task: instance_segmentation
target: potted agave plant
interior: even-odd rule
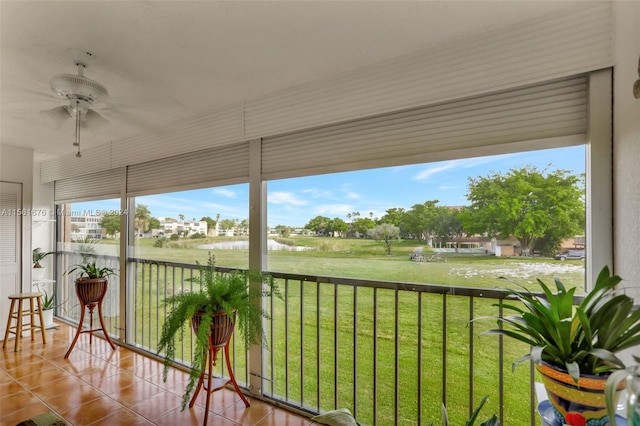
[[[536,280],[544,294],[535,294],[527,290],[506,290],[519,304],[507,300],[497,305],[514,314],[496,318],[504,327],[490,330],[485,333],[502,335],[530,345],[530,352],[515,362],[514,366],[526,361],[533,361],[541,376],[555,414],[561,424],[603,425],[608,421],[607,410],[604,397],[605,384],[612,371],[625,368],[625,364],[616,356],[617,352],[640,345],[640,310],[634,310],[633,300],[616,287],[621,280],[620,276],[612,275],[606,265],[599,274],[592,290],[574,308],[574,296],[575,288],[567,289],[559,279],[555,278],[556,294],[541,280]]]
[[[179,343],[186,334],[185,327],[191,327],[194,332],[194,348],[192,356],[190,377],[183,396],[182,410],[188,405],[192,407],[196,397],[202,387],[204,371],[214,365],[218,351],[224,348],[228,371],[231,376],[234,387],[247,406],[248,402],[240,391],[233,375],[228,355],[228,343],[234,329],[238,329],[246,346],[250,343],[264,343],[262,320],[269,317],[260,302],[263,297],[279,296],[278,288],[272,277],[266,274],[243,271],[236,271],[221,273],[216,270],[214,254],[210,254],[206,265],[198,263],[199,275],[187,280],[195,284],[196,290],[167,295],[163,303],[168,309],[158,342],[158,354],[163,353],[165,363],[163,379],[166,380],[168,369],[173,362]],[[254,289],[249,285],[252,280],[259,280],[263,284],[261,288]],[[208,413],[209,398],[205,412]],[[195,394],[190,398],[195,389]]]

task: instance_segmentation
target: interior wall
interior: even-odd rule
[[[22,208],[29,212],[32,208],[33,186],[33,151],[30,149],[19,148],[11,146],[0,145],[0,180],[10,182],[23,183]],[[32,264],[31,263],[31,234],[32,226],[29,214],[27,215],[26,220],[22,220],[22,255],[21,259],[22,263],[21,269],[22,273],[22,291],[30,291],[30,284]]]
[[[633,83],[639,78],[638,72],[640,53],[640,2],[632,2],[616,1],[614,15],[615,22],[614,29],[615,56],[614,77],[614,140],[613,151],[614,189],[613,193],[614,205],[613,221],[614,233],[614,271],[623,278],[628,294],[634,296],[637,304],[640,304],[640,266],[638,250],[640,239],[640,99],[635,99],[632,92]]]
[[[41,162],[44,158],[43,154],[34,153],[33,162],[33,188],[32,201],[33,209],[39,214],[32,217],[32,231],[31,242],[33,248],[39,247],[46,252],[55,250],[55,215],[53,195],[54,183],[48,183],[41,184],[39,179]],[[54,279],[54,260],[52,256],[45,258],[43,266],[47,268],[45,274],[45,278],[50,279]]]

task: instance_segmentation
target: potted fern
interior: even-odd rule
[[[616,287],[621,280],[620,276],[612,275],[606,265],[599,274],[593,288],[574,309],[574,288],[566,289],[560,279],[555,278],[556,294],[541,280],[536,280],[544,294],[535,294],[526,289],[521,291],[509,289],[505,290],[512,298],[497,305],[514,314],[497,318],[500,328],[490,330],[485,333],[496,334],[517,340],[530,346],[530,352],[515,362],[514,366],[526,361],[533,361],[540,374],[556,416],[561,424],[569,423],[567,418],[581,416],[587,425],[606,424],[607,412],[603,394],[608,375],[613,371],[625,368],[625,364],[617,357],[616,353],[640,344],[640,310],[634,310],[633,299]],[[513,298],[521,303],[512,303]]]
[[[158,354],[164,353],[164,370],[163,379],[166,380],[168,370],[172,363],[179,343],[185,334],[185,327],[191,327],[194,331],[194,348],[191,362],[192,366],[189,379],[183,397],[182,410],[188,405],[192,394],[205,369],[205,364],[209,347],[213,345],[218,349],[222,348],[227,344],[232,333],[237,327],[246,346],[250,343],[264,343],[262,320],[269,317],[259,302],[263,297],[279,296],[278,288],[272,277],[266,274],[243,271],[236,271],[221,273],[215,269],[215,256],[210,252],[206,266],[197,262],[199,275],[186,280],[197,285],[197,289],[169,295],[164,299],[164,305],[168,310],[158,342]],[[264,285],[259,289],[250,288],[249,283],[253,280],[260,280]]]

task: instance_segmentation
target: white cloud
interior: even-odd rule
[[[319,205],[314,208],[315,213],[321,215],[329,215],[333,216],[338,215],[338,216],[342,215],[343,216],[353,211],[353,206],[346,204],[328,204],[324,205]]]
[[[298,199],[293,193],[287,192],[273,192],[268,194],[268,202],[274,204],[286,204],[299,206],[308,204],[308,202],[304,200]]]
[[[220,188],[216,188],[212,190],[214,194],[229,198],[236,198],[236,193],[233,191],[228,189]]]
[[[516,154],[505,154],[503,155],[499,155],[464,159],[460,159],[442,162],[427,168],[413,177],[414,180],[422,182],[427,181],[434,176],[443,172],[459,169],[466,169],[475,167],[484,164],[497,162]]]
[[[351,199],[359,199],[360,197],[361,196],[357,193],[353,192],[348,192],[345,194],[346,198]]]
[[[191,219],[195,216],[197,220],[203,216],[215,217],[216,213],[220,213],[222,218],[246,218],[248,214],[247,206],[243,205],[239,206],[205,202],[191,198],[183,197],[178,197],[165,194],[140,197],[137,200],[138,203],[147,205],[151,211],[152,217],[171,217],[177,219],[179,214],[184,214],[187,219]]]
[[[178,214],[184,214],[188,216],[201,210],[201,206],[197,205],[193,200],[186,198],[176,197],[165,195],[159,195],[155,196],[151,196],[141,197],[137,200],[139,204],[146,204],[149,208],[153,217],[157,216],[156,210],[161,210],[168,214],[174,215],[177,217]]]
[[[342,185],[341,186],[340,190],[344,197],[351,200],[360,199],[360,194],[352,190],[352,186],[350,183],[346,183]]]
[[[307,194],[315,198],[316,198],[336,199],[335,198],[332,191],[330,190],[322,190],[315,188],[306,188],[301,191],[302,193]]]
[[[419,181],[426,181],[433,176],[442,172],[453,169],[458,167],[458,160],[452,160],[440,165],[430,167],[422,171],[415,175],[413,179]]]

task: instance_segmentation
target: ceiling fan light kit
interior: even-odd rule
[[[75,139],[73,145],[77,147],[76,157],[81,157],[80,146],[80,137],[81,123],[85,122],[92,131],[100,131],[110,123],[93,109],[93,105],[99,102],[105,102],[108,98],[108,91],[103,85],[84,76],[85,63],[76,62],[78,74],[59,74],[51,78],[50,83],[52,89],[58,97],[70,100],[68,105],[58,107],[42,112],[58,129],[68,118],[75,116]]]

